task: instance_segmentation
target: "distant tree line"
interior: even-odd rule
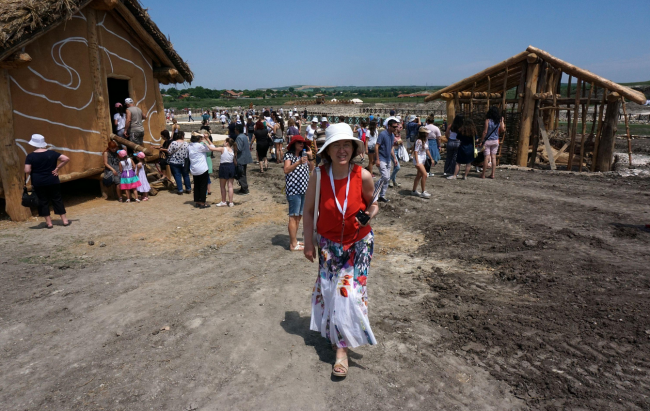
[[[241,90],[233,89],[229,90],[236,93],[241,93],[241,97],[258,98],[294,97],[301,98],[312,98],[316,95],[340,99],[346,99],[370,97],[376,98],[387,97],[396,97],[401,94],[410,94],[424,92],[433,92],[435,89],[420,87],[394,87],[390,88],[386,87],[376,88],[351,88],[347,87],[343,89],[333,88],[317,88],[306,90],[297,90],[293,87],[289,87],[275,90],[271,89]],[[226,97],[227,90],[211,89],[198,86],[183,89],[179,89],[172,87],[160,90],[162,93],[169,96],[168,99],[177,100],[181,100],[186,98],[209,99],[218,99]]]

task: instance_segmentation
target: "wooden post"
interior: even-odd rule
[[[448,123],[448,127],[450,126],[453,121],[455,117],[455,102],[453,98],[451,99],[446,100],[446,112]]]
[[[628,116],[626,110],[625,96],[621,98],[623,111],[625,122],[626,130],[628,146],[629,166],[629,168],[632,168],[632,156],[631,137],[629,127]]]
[[[539,117],[539,113],[537,113],[538,118],[538,122],[540,129],[540,133],[542,137],[549,161],[549,163],[551,170],[556,170],[556,166],[552,148],[543,122]]]
[[[619,114],[620,102],[620,95],[615,92],[609,95],[607,99],[607,107],[602,132],[601,140],[599,145],[596,170],[603,172],[611,170],[612,161]]]
[[[598,120],[597,131],[596,136],[594,142],[594,148],[592,160],[591,170],[592,172],[596,171],[597,159],[601,133],[602,129],[603,115],[604,108],[608,93],[608,89],[603,89],[603,96],[598,115]]]
[[[554,93],[553,100],[553,106],[557,108],[557,94],[559,94],[561,90],[561,82],[562,76],[563,74],[561,68],[558,73],[557,83],[554,91],[552,92]],[[559,126],[559,121],[560,113],[559,108],[554,113],[555,117],[554,121],[553,130],[557,130]]]
[[[530,157],[528,163],[528,167],[534,168],[537,157],[536,153],[539,142],[539,126],[538,122],[539,116],[538,116],[540,100],[535,100],[534,104],[532,129],[531,131],[532,143],[530,144],[533,148],[533,153]],[[538,66],[540,66],[538,76],[538,83],[536,88],[536,92],[538,93],[543,91],[546,85],[546,75],[548,63],[543,62]]]
[[[472,88],[471,94],[470,97],[470,102],[469,109],[470,117],[473,111],[473,105],[474,93],[476,86],[476,82],[475,82]]]
[[[491,84],[491,79],[489,75],[487,77],[488,82],[487,95],[487,110],[489,110],[490,106],[490,102]]]
[[[463,111],[461,105],[460,107],[459,97],[457,92],[454,92],[454,103],[455,109],[460,111],[462,113]],[[448,122],[450,123],[454,120],[450,121]]]
[[[572,164],[574,153],[576,136],[577,132],[577,126],[578,118],[580,103],[580,95],[581,79],[577,78],[576,86],[577,86],[574,109],[573,118],[573,122],[571,126],[570,133],[571,137],[570,142],[568,157],[567,170],[572,171],[573,162]]]
[[[594,83],[591,83],[588,96],[588,100],[586,106],[586,110],[584,105],[583,108],[582,131],[581,140],[580,155],[580,159],[579,172],[582,172],[582,166],[584,158],[585,139],[586,127],[587,117],[587,113],[589,109],[593,91],[594,87]]]
[[[96,11],[92,8],[87,8],[86,11],[88,46],[90,67],[93,83],[93,97],[97,122],[101,135],[105,138],[107,143],[109,141],[108,137],[110,129],[105,128],[107,127],[107,118],[110,125],[110,117],[107,113],[107,104],[104,97],[104,90],[102,86],[101,59],[100,51],[98,46],[97,23]]]
[[[22,206],[21,204],[24,181],[24,169],[17,154],[14,136],[13,113],[9,77],[6,69],[0,69],[0,177],[6,203],[6,212],[13,221],[24,221],[32,216],[30,209]]]
[[[503,114],[502,114],[505,118],[505,113],[507,109],[506,102],[507,86],[508,72],[508,68],[506,67],[504,78],[502,93],[502,97],[501,110]]]
[[[526,84],[522,115],[520,125],[520,132],[517,155],[517,164],[522,167],[526,166],[528,162],[528,154],[530,135],[532,127],[535,102],[533,98],[537,85],[539,69],[537,62],[537,56],[532,53],[527,57],[528,66],[526,78]]]
[[[526,86],[526,80],[528,69],[528,65],[527,61],[522,61],[522,67],[520,81],[517,87],[516,92],[515,98],[518,98],[518,106],[517,110],[520,114],[523,109],[524,98],[523,96],[524,90]]]

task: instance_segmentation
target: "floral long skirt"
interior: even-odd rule
[[[375,345],[376,340],[370,326],[368,316],[368,300],[366,286],[369,267],[373,255],[374,235],[372,231],[366,236],[345,250],[342,245],[321,237],[319,244],[319,274],[314,287],[312,297],[311,330],[318,331],[331,343],[340,348],[354,348],[366,344]]]

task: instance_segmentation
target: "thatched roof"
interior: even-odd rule
[[[430,101],[442,98],[444,93],[472,92],[487,92],[489,87],[491,93],[503,91],[504,78],[506,83],[506,90],[516,87],[520,83],[526,60],[531,54],[546,61],[550,66],[574,77],[608,90],[612,92],[616,92],[625,97],[640,104],[645,100],[644,94],[632,89],[613,82],[564,61],[543,50],[530,46],[526,50],[478,73],[437,91],[427,96],[424,101]]]
[[[0,0],[0,60],[2,60],[32,41],[39,36],[71,18],[76,13],[89,4],[93,0]],[[176,52],[171,43],[152,20],[137,0],[119,0],[130,11],[140,24],[151,36],[164,52],[184,79],[190,83],[193,79],[193,74],[189,67]]]

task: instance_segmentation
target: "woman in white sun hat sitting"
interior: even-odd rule
[[[346,377],[348,370],[348,349],[368,344],[375,345],[376,341],[368,320],[368,301],[366,289],[369,266],[373,254],[374,234],[368,222],[378,213],[378,206],[373,200],[374,183],[371,174],[360,166],[351,163],[351,159],[364,152],[365,148],[360,140],[354,136],[348,124],[341,123],[328,126],[326,132],[326,139],[319,152],[325,163],[311,174],[306,195],[304,213],[304,255],[310,261],[319,260],[319,270],[312,296],[311,330],[318,331],[327,339],[336,351],[336,360],[331,373],[337,377]],[[359,212],[366,214],[363,223],[356,217]],[[319,207],[317,221],[313,222],[315,207]]]

